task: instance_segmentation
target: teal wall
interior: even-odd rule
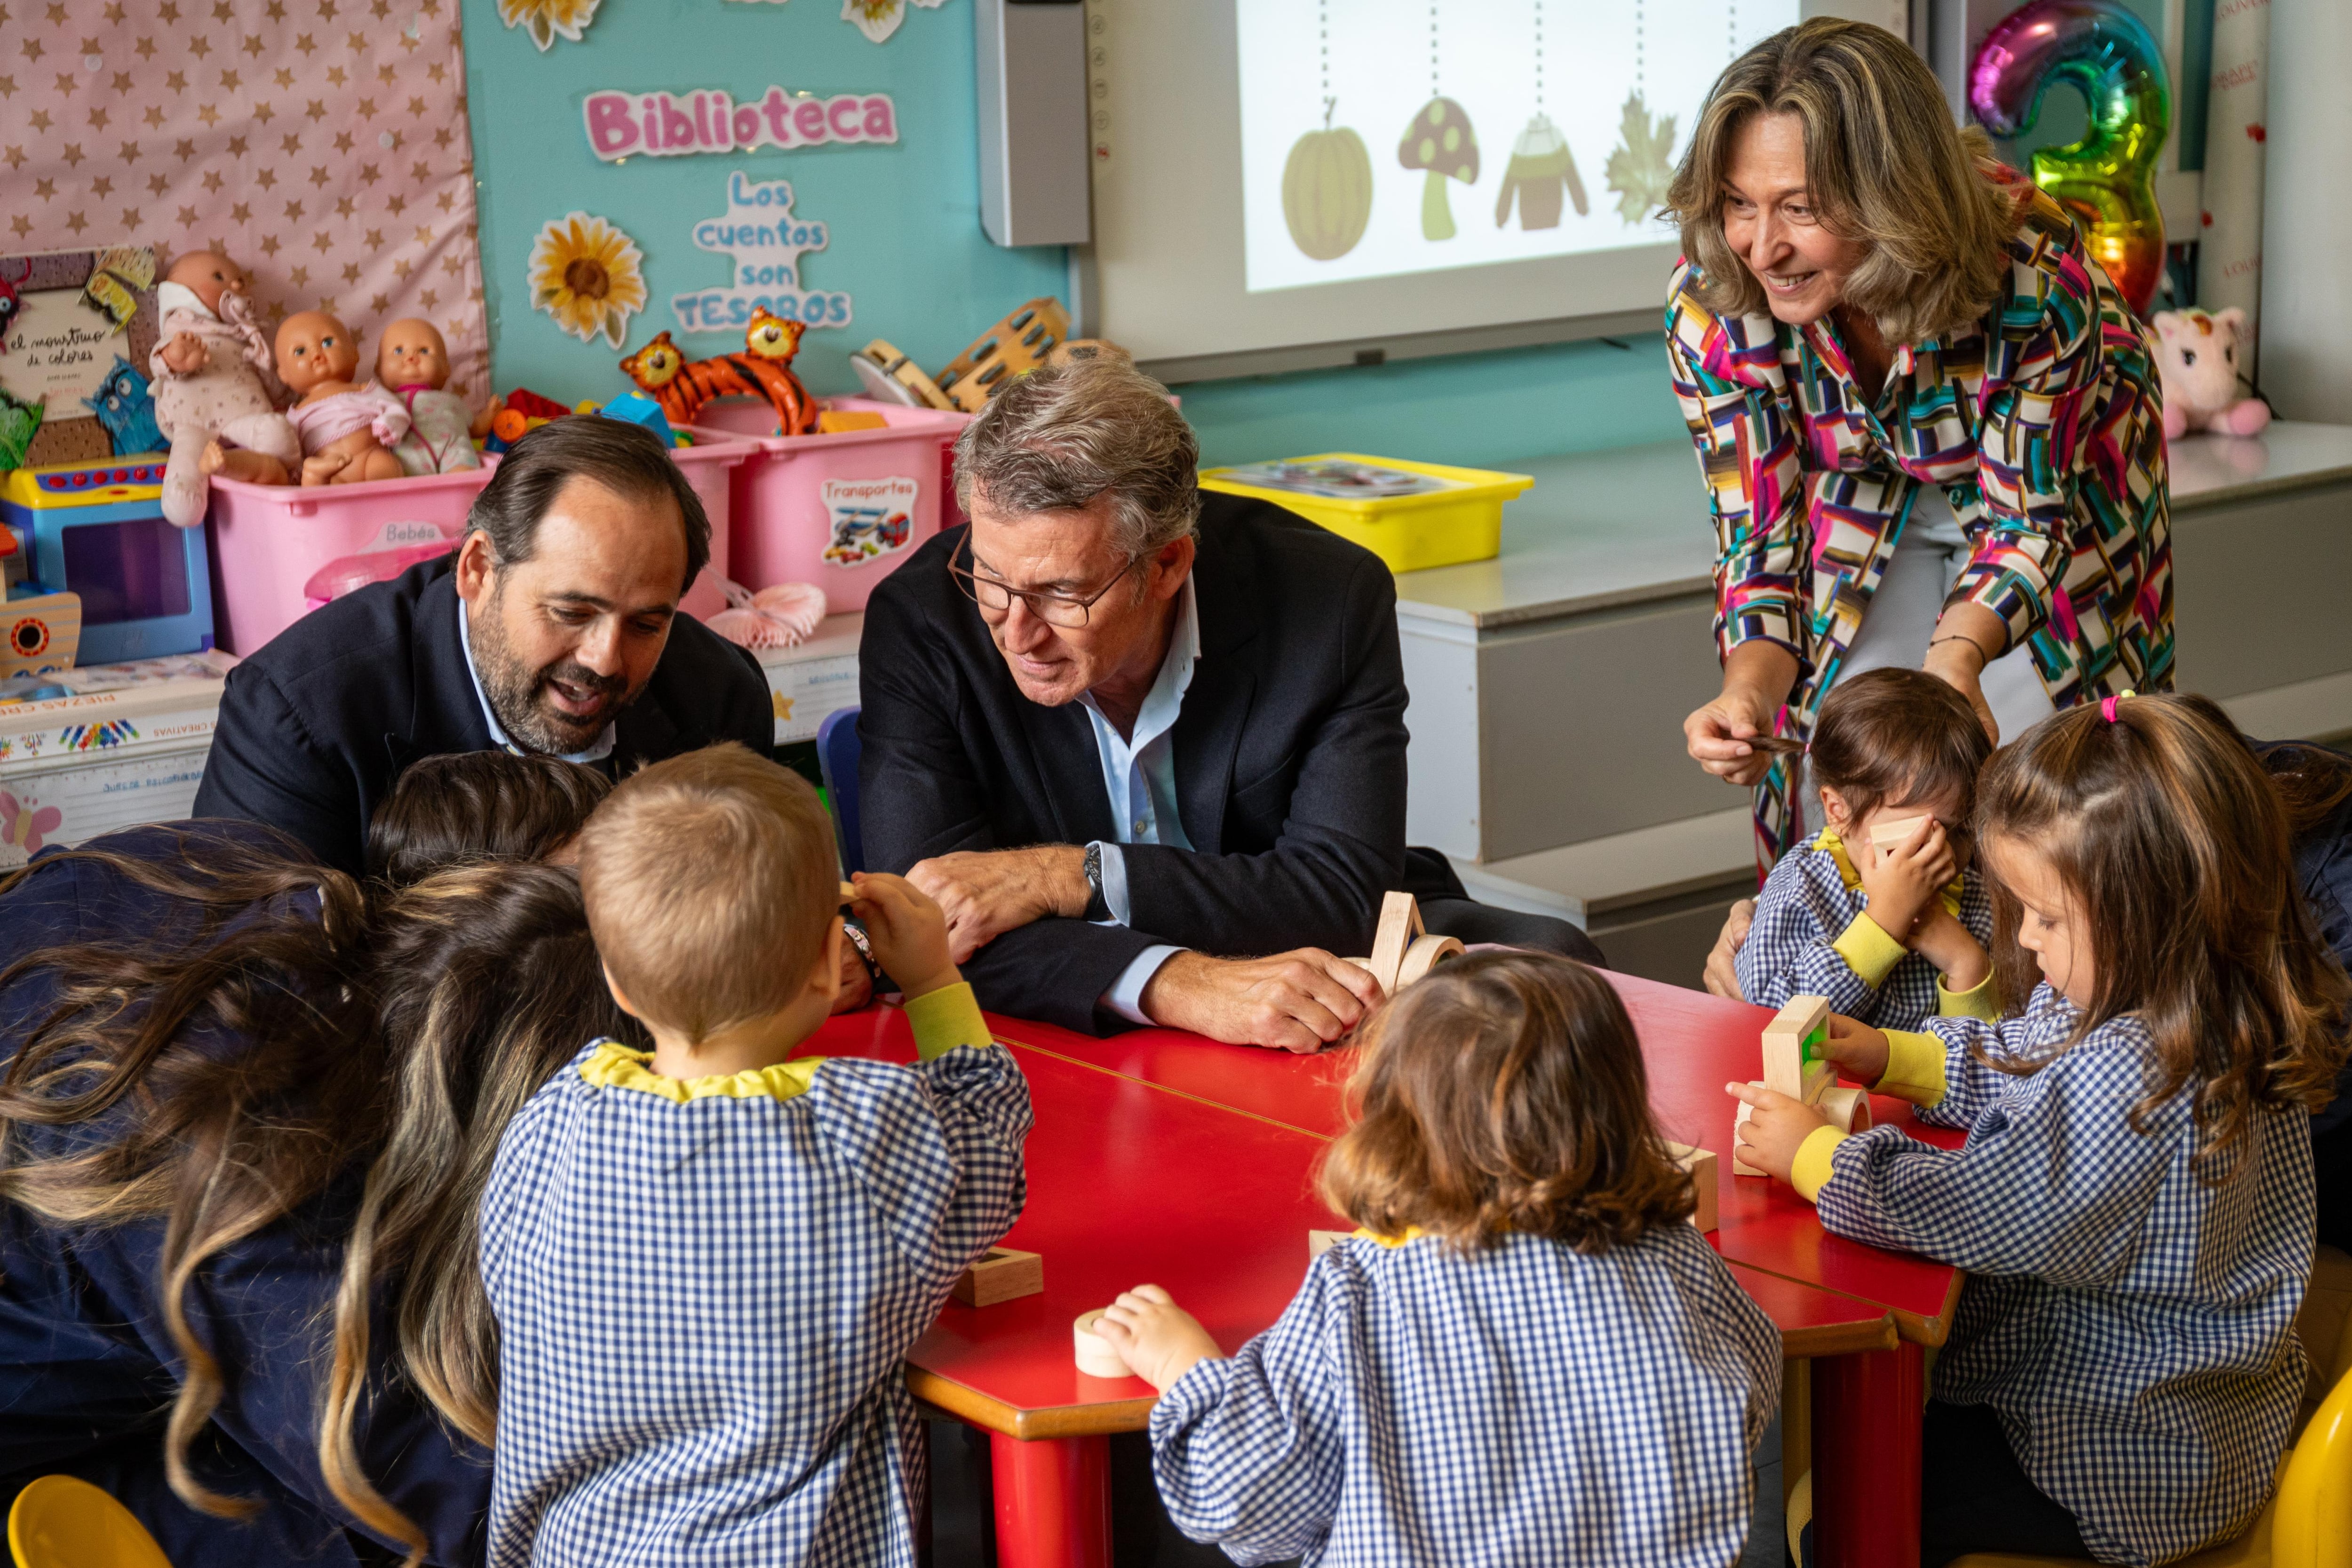
[[[496,0],[463,0],[468,92],[496,384],[527,386],[567,403],[628,390],[615,361],[675,324],[670,295],[732,282],[730,259],[692,244],[694,224],[723,214],[730,171],[793,184],[795,216],[828,225],[829,246],[802,258],[802,287],[850,292],[855,314],[849,327],[811,331],[799,356],[803,376],[818,391],[855,390],[845,355],[879,335],[932,368],[944,363],[1005,311],[1037,294],[1066,295],[1066,260],[1060,247],[1007,250],[988,243],[978,224],[972,18],[968,0],[909,11],[895,36],[878,47],[842,18],[836,0],[773,4],[723,0],[604,0],[580,43],[558,38],[547,53],[499,22]],[[820,93],[886,91],[897,100],[898,142],[600,162],[588,151],[581,104],[589,90],[724,89],[740,101],[758,99],[771,84]],[[569,337],[530,303],[527,265],[540,226],[575,209],[611,218],[642,247],[650,302],[632,321],[623,352]],[[740,351],[740,335],[677,335],[690,356]]]
[[[935,369],[1012,306],[1040,293],[1067,298],[1065,254],[1057,247],[1004,250],[979,230],[970,0],[910,11],[888,43],[871,45],[829,0],[769,5],[734,0],[605,0],[580,44],[559,39],[546,54],[498,19],[496,0],[463,0],[485,270],[497,384],[527,385],[566,402],[625,390],[614,350],[568,338],[530,303],[526,264],[540,225],[576,208],[612,218],[643,247],[652,302],[632,323],[625,353],[671,327],[670,294],[730,282],[730,260],[691,244],[693,224],[721,213],[730,169],[793,184],[796,215],[829,225],[830,246],[803,259],[803,287],[850,291],[856,313],[849,328],[812,331],[801,353],[802,374],[819,393],[855,390],[845,355],[876,335],[887,338]],[[1655,335],[1619,343],[1591,342],[1189,385],[1181,389],[1209,462],[1230,463],[1341,448],[1474,465],[1505,464],[1539,454],[1674,439],[1681,430]],[[898,143],[598,163],[581,131],[581,101],[588,90],[724,88],[740,100],[775,85],[817,92],[886,91],[897,99]],[[2035,134],[2013,153],[2079,136],[2084,118],[2077,94],[2053,91]],[[2191,0],[2187,68],[2201,78],[2211,0]],[[2201,151],[2202,80],[2175,97],[2188,149]],[[689,353],[724,353],[741,345],[725,336],[680,336]],[[2126,0],[2159,30],[2161,0]]]

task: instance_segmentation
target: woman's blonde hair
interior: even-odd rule
[[[1915,344],[1963,332],[1976,324],[1997,298],[2011,263],[2004,250],[2021,216],[2018,195],[1999,178],[1989,139],[1979,127],[1956,128],[1937,79],[1904,39],[1876,25],[1818,17],[1771,36],[1726,68],[1709,95],[1667,197],[1666,208],[1680,224],[1684,255],[1699,268],[1697,299],[1718,316],[1767,314],[1764,289],[1724,236],[1721,214],[1732,146],[1740,130],[1755,114],[1794,114],[1804,127],[1807,190],[1822,222],[1833,233],[1866,244],[1869,253],[1846,281],[1842,302],[1871,315],[1890,344]]]

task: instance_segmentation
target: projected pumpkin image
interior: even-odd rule
[[[1372,168],[1361,137],[1350,128],[1330,126],[1337,100],[1326,99],[1324,129],[1306,133],[1293,147],[1286,163],[1282,185],[1284,215],[1291,237],[1301,252],[1315,260],[1330,260],[1346,254],[1360,241],[1369,224],[1372,195]]]

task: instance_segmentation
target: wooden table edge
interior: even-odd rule
[[[1025,1440],[1078,1437],[1145,1430],[1157,1396],[1027,1409],[1016,1408],[932,1372],[909,1364],[906,1367],[906,1387],[918,1398],[984,1430]]]
[[[1901,1338],[1895,1317],[1891,1313],[1878,1319],[1844,1324],[1807,1327],[1782,1331],[1783,1356],[1789,1359],[1815,1359],[1895,1349]]]
[[[1892,1306],[1869,1296],[1838,1289],[1816,1279],[1793,1275],[1741,1259],[1738,1266],[1783,1280],[1881,1309],[1899,1332],[1902,1340],[1929,1348],[1941,1347],[1948,1340],[1959,1293],[1967,1279],[1964,1272],[1955,1268],[1940,1310],[1931,1317]]]

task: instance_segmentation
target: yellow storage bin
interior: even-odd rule
[[[1330,453],[1281,461],[1202,470],[1199,480],[1204,489],[1268,500],[1279,504],[1370,551],[1397,573],[1495,558],[1499,552],[1502,506],[1533,486],[1531,476],[1346,453]]]

